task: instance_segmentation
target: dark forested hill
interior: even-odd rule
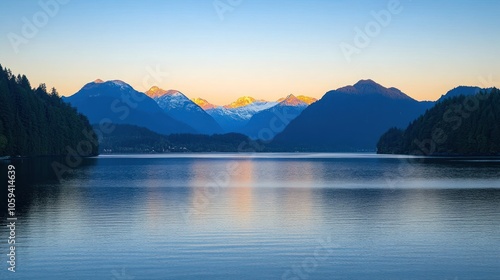
[[[500,91],[496,89],[487,89],[475,95],[464,95],[443,99],[423,115],[414,121],[404,130],[393,128],[386,132],[380,139],[377,146],[378,153],[395,154],[438,155],[495,156],[500,155]]]
[[[362,80],[352,86],[345,87],[326,93],[322,99],[312,104],[308,107],[284,129],[284,131],[276,136],[272,144],[275,150],[286,151],[323,151],[336,152],[373,151],[381,134],[391,127],[406,127],[410,122],[430,108],[433,103],[416,101],[397,89],[384,87],[371,80]]]
[[[12,155],[30,156],[47,155],[62,155],[78,150],[81,156],[97,155],[98,151],[97,142],[87,118],[79,113],[69,105],[63,102],[54,88],[48,93],[44,84],[33,90],[26,76],[22,75],[13,75],[11,71],[0,66],[0,156]]]

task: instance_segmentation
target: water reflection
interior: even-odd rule
[[[500,273],[500,183],[498,179],[499,164],[451,162],[412,163],[400,158],[354,157],[288,158],[166,158],[139,158],[107,157],[92,160],[79,169],[67,181],[56,183],[51,175],[36,175],[51,171],[36,166],[34,175],[27,173],[31,164],[18,163],[19,173],[31,180],[20,182],[22,234],[19,255],[23,257],[23,272],[12,279],[110,279],[112,270],[119,270],[124,266],[141,274],[131,274],[138,279],[162,279],[166,274],[172,278],[197,279],[204,275],[206,279],[279,279],[285,270],[302,261],[313,253],[319,239],[331,237],[337,249],[331,259],[316,270],[310,279],[331,279],[332,274],[341,279],[387,279],[385,272],[391,272],[395,279],[405,278],[410,272],[414,279],[424,279],[433,270],[433,279],[445,279],[453,275],[461,275],[465,278],[492,279]],[[406,177],[395,171],[400,166],[416,169]],[[50,265],[55,262],[62,265],[56,269]],[[395,184],[388,184],[388,179],[394,179]]]

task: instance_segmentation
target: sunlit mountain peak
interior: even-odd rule
[[[256,102],[267,102],[264,100],[256,100],[255,98],[248,96],[245,96],[238,98],[236,101],[228,105],[224,106],[225,108],[229,109],[233,109],[242,107],[247,106]]]
[[[152,86],[149,90],[145,92],[146,94],[147,95],[152,98],[163,96],[167,91],[160,88],[156,86]]]
[[[305,95],[296,96],[292,94],[291,94],[284,98],[280,98],[277,102],[290,106],[295,106],[300,105],[303,103],[305,103],[307,105],[309,105],[317,101],[317,99],[312,97],[304,96]]]
[[[176,90],[165,90],[160,88],[156,86],[152,86],[149,90],[145,92],[149,97],[154,98],[161,97],[165,95],[176,95],[183,94]]]
[[[96,87],[108,86],[112,86],[120,88],[124,90],[128,90],[133,89],[131,86],[123,81],[119,80],[112,80],[104,81],[100,79],[97,79],[92,82],[90,82],[83,87],[83,89],[88,89]]]
[[[206,100],[201,98],[195,98],[191,100],[203,109],[206,110],[213,109],[217,107],[216,105],[210,103]]]
[[[296,97],[298,98],[298,99],[305,103],[309,105],[317,101],[317,99],[315,98],[302,95],[300,95]]]
[[[295,96],[292,94],[291,94],[287,96],[287,97],[280,101],[280,105],[291,106],[301,106],[307,105],[306,103],[300,100]]]

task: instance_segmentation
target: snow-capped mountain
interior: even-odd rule
[[[310,105],[313,103],[317,101],[317,99],[315,98],[302,95],[296,96],[296,98],[293,94],[286,97],[282,98],[281,98],[277,101],[281,103],[283,101],[288,99],[288,102],[295,102],[299,103],[302,102],[308,104],[306,105]],[[298,101],[294,100],[297,99],[298,99]],[[292,105],[294,104],[289,104]]]
[[[248,120],[254,115],[259,112],[265,110],[274,106],[279,103],[275,102],[271,102],[259,100],[245,106],[238,107],[234,108],[230,108],[224,107],[224,109],[228,110],[234,115],[238,116],[238,117],[243,119]]]
[[[250,124],[251,130],[246,126],[252,118],[256,115],[278,105],[296,107],[301,111],[304,106],[306,107],[317,100],[314,98],[301,95],[296,97],[293,95],[288,95],[290,96],[274,101],[258,100],[249,96],[243,96],[231,103],[223,106],[217,106],[210,103],[206,100],[201,98],[196,98],[192,100],[201,107],[218,122],[225,132],[236,132],[255,135],[256,134],[252,132],[258,127],[257,123]]]
[[[112,119],[114,123],[130,124],[145,127],[162,134],[181,133],[192,133],[209,134],[235,132],[257,135],[253,132],[259,128],[257,120],[247,127],[250,120],[257,114],[276,106],[282,106],[295,107],[301,110],[316,99],[304,96],[295,97],[291,95],[286,98],[275,101],[258,100],[249,96],[244,96],[225,106],[217,106],[201,98],[190,99],[181,92],[176,90],[165,90],[154,86],[144,93],[137,92],[128,84],[120,80],[104,81],[99,79],[85,85],[79,92],[65,99],[87,116],[92,123],[97,123],[104,118]],[[293,109],[294,118],[297,110]]]
[[[251,137],[252,138],[264,140],[271,140],[274,136],[283,131],[288,124],[299,115],[305,109],[310,105],[292,94],[277,101],[281,101],[276,105],[272,107],[254,114],[248,122],[243,128],[241,132]],[[313,103],[314,98],[301,98]]]
[[[290,106],[299,107],[307,107],[309,104],[303,101],[297,97],[292,94],[291,94],[286,97],[287,98],[281,99],[280,99],[279,103],[275,106],[282,107]]]
[[[202,110],[198,105],[193,102],[182,93],[176,90],[164,90],[155,86],[154,86],[144,93],[155,100],[161,108],[167,111],[171,111],[177,109],[184,108],[182,109],[189,110],[198,111]]]
[[[229,109],[235,109],[248,106],[254,104],[258,103],[256,104],[268,103],[267,101],[263,100],[256,100],[255,98],[248,96],[244,96],[239,98],[238,99],[230,104],[224,106],[224,108]]]
[[[95,81],[88,83],[82,87],[79,92],[76,93],[70,97],[72,101],[78,101],[94,97],[115,97],[117,92],[118,91],[122,91],[129,94],[134,92],[134,90],[131,86],[120,80],[116,80],[104,81],[100,79],[96,79]]]
[[[216,120],[225,132],[240,132],[243,127],[245,126],[252,116],[259,112],[275,106],[278,102],[271,102],[260,100],[256,100],[250,97],[243,97],[230,104],[206,110],[206,112]]]
[[[201,107],[202,109],[207,110],[216,108],[217,106],[208,102],[207,100],[200,98],[193,98],[195,99],[191,99],[194,103]]]
[[[218,123],[208,113],[195,103],[188,98],[182,93],[176,90],[164,90],[158,87],[154,86],[145,93],[150,97],[169,115],[175,119],[185,122],[192,127],[198,132],[204,134],[222,133],[222,130]]]
[[[63,99],[78,109],[77,110],[86,116],[92,124],[98,124],[102,121],[107,120],[113,123],[135,125],[145,127],[160,134],[183,133],[194,133],[195,130],[183,122],[174,119],[168,115],[160,108],[156,102],[144,94],[135,90],[128,84],[120,80],[104,81],[99,79],[87,84],[75,94]]]

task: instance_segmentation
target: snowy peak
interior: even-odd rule
[[[304,105],[303,102],[306,105],[309,105],[317,101],[317,99],[315,98],[302,95],[298,96],[292,94],[284,98],[280,98],[277,102],[281,103],[280,104],[286,101],[285,105],[286,104],[288,106],[300,106]]]
[[[164,95],[167,91],[164,90],[156,86],[154,86],[149,89],[149,90],[145,92],[145,94],[152,98],[160,97],[160,96]]]
[[[185,123],[194,128],[198,133],[207,134],[220,133],[222,130],[219,124],[197,104],[179,91],[175,90],[165,90],[153,85],[145,94],[152,98],[165,113],[177,120]]]
[[[224,106],[224,108],[229,109],[234,109],[247,106],[252,104],[256,102],[266,102],[268,101],[260,100],[256,100],[255,98],[247,96],[245,96],[238,98],[236,101],[228,105]]]
[[[297,98],[308,105],[310,105],[318,100],[315,98],[302,95],[298,95],[300,96],[297,96]]]
[[[164,110],[168,112],[172,110],[184,110],[189,111],[194,110],[196,111],[201,109],[182,93],[176,90],[165,90],[160,88],[156,86],[152,86],[145,94],[155,100],[160,107]]]
[[[307,106],[308,104],[302,101],[292,94],[289,95],[279,103],[279,105],[284,106]]]
[[[179,96],[184,96],[185,98],[185,95],[179,91],[175,90],[167,90],[165,94],[163,95]]]
[[[192,101],[203,109],[206,110],[215,109],[217,106],[208,102],[207,100],[200,98],[196,98],[192,99]]]
[[[116,80],[104,81],[100,79],[97,79],[94,81],[86,84],[82,89],[102,88],[106,86],[117,88],[124,90],[133,90],[133,88],[128,84],[120,80]]]
[[[398,89],[394,88],[387,88],[377,83],[372,80],[368,79],[369,80],[361,80],[352,86],[348,86],[337,89],[337,93],[338,92],[349,94],[361,94],[359,95],[375,94],[380,95],[394,99],[412,99]]]
[[[171,95],[175,96],[176,95],[180,95],[184,96],[182,93],[176,90],[165,90],[160,88],[156,86],[152,86],[147,92],[144,93],[150,97],[154,99],[154,98],[158,98],[167,95]]]
[[[115,86],[124,87],[130,87],[131,89],[131,86],[123,81],[119,80],[112,80],[105,83],[108,83],[109,82],[115,85]]]

